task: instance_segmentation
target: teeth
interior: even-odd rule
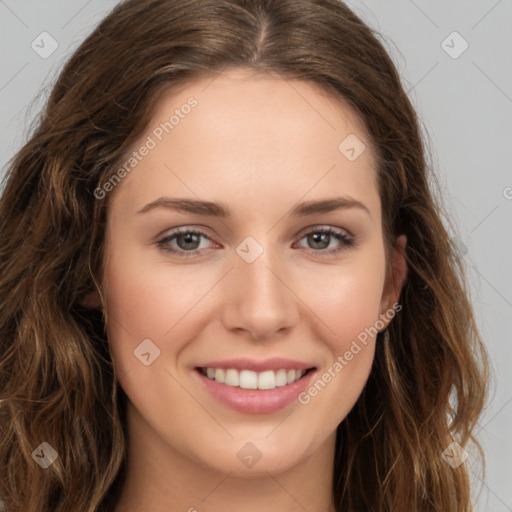
[[[282,369],[276,372],[275,382],[277,387],[283,386],[287,384],[287,374],[286,370]]]
[[[233,369],[228,369],[225,373],[225,378],[224,383],[230,386],[237,387],[240,385],[240,377],[238,371],[237,371]]]
[[[258,375],[256,372],[248,370],[242,370],[240,373],[240,387],[244,389],[258,389]]]
[[[224,370],[220,369],[215,369],[215,379],[217,382],[224,383],[225,381],[225,375]]]
[[[258,378],[258,389],[273,389],[276,387],[275,378],[275,372],[271,370],[259,373]]]
[[[210,379],[232,387],[239,387],[243,389],[254,389],[267,390],[293,383],[302,377],[306,372],[306,370],[282,369],[276,371],[270,370],[258,372],[247,370],[226,369],[204,368],[200,371]]]

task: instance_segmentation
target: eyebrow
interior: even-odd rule
[[[213,216],[221,218],[229,218],[232,216],[229,207],[221,203],[199,200],[180,198],[160,197],[137,211],[137,214],[145,213],[153,210],[157,208],[164,208],[184,212],[208,216]],[[291,216],[304,216],[327,213],[341,209],[357,208],[367,212],[372,217],[368,207],[359,201],[349,197],[337,197],[321,200],[314,200],[300,203],[291,210]]]

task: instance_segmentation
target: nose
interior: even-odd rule
[[[234,259],[234,267],[227,277],[228,281],[226,288],[226,301],[223,309],[222,318],[225,329],[249,333],[252,338],[257,341],[273,340],[278,333],[283,334],[291,329],[297,324],[300,317],[299,305],[300,301],[294,291],[294,284],[291,280],[291,274],[286,268],[284,258],[275,251],[265,247],[262,253],[253,261],[249,263],[237,254]]]

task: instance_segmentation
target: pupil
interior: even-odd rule
[[[177,244],[183,249],[194,249],[197,247],[189,247],[188,244],[192,244],[192,246],[195,242],[197,245],[197,240],[193,239],[199,235],[197,235],[192,233],[188,233],[179,237],[178,236],[178,241],[182,239],[185,239],[185,245],[183,248],[183,244],[179,243]]]
[[[320,247],[320,249],[326,248],[328,246],[328,242],[325,246],[326,239],[330,236],[329,235],[328,233],[316,233],[312,235],[313,239],[313,243],[320,243],[324,242],[325,247]]]

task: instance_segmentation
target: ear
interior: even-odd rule
[[[84,297],[80,303],[83,306],[87,308],[96,309],[102,309],[103,306],[100,295],[97,289],[95,291],[90,293]]]
[[[393,249],[392,256],[391,267],[387,273],[382,296],[380,308],[381,319],[385,324],[386,329],[394,316],[385,313],[394,309],[393,305],[397,303],[404,283],[407,275],[407,267],[405,258],[405,254],[407,241],[406,235],[401,235],[397,238]]]

